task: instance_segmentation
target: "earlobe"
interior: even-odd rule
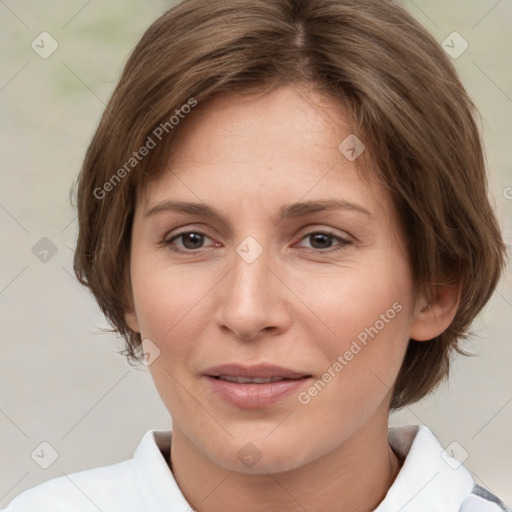
[[[133,312],[126,312],[125,315],[125,321],[130,329],[136,333],[140,333],[140,330],[136,314]]]
[[[452,322],[456,314],[460,301],[461,288],[459,283],[454,284],[432,285],[425,285],[424,290],[418,298],[415,311],[410,330],[410,338],[419,341],[425,341],[430,340],[438,336],[448,328]]]

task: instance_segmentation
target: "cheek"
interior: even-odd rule
[[[371,264],[340,270],[338,277],[316,281],[317,285],[309,296],[311,310],[323,321],[302,325],[310,331],[311,339],[322,339],[317,348],[322,353],[325,369],[324,375],[333,394],[325,392],[326,406],[331,399],[359,406],[361,398],[382,397],[390,389],[399,370],[408,342],[408,334],[412,316],[411,293],[412,289],[407,261],[398,255],[394,258],[374,258]],[[329,327],[329,335],[319,337],[317,326]]]
[[[393,334],[403,333],[404,325],[410,316],[411,284],[406,264],[396,260],[394,266],[375,258],[370,262],[365,262],[353,266],[315,275],[315,280],[296,279],[295,283],[301,283],[300,287],[295,288],[298,296],[305,298],[305,302],[310,309],[311,319],[316,318],[316,322],[310,322],[309,327],[320,326],[328,328],[331,337],[341,343],[359,336],[364,343],[365,332],[369,337],[368,330],[377,335],[375,329],[379,332]]]
[[[184,390],[183,385],[187,388],[191,385],[187,383],[193,370],[192,365],[200,344],[194,342],[201,339],[205,324],[206,312],[209,306],[209,292],[213,285],[211,277],[198,270],[194,272],[156,260],[146,259],[139,268],[134,260],[134,266],[139,272],[132,282],[136,311],[142,338],[151,340],[159,349],[159,355],[149,367],[154,382],[160,396],[177,421],[190,409],[190,397]]]
[[[200,319],[208,303],[208,292],[212,289],[215,280],[210,272],[196,268],[192,274],[189,270],[176,265],[172,266],[161,261],[141,260],[134,258],[132,269],[132,284],[135,308],[141,331],[142,336],[165,344],[169,342],[177,343],[181,340],[190,339],[199,325]]]

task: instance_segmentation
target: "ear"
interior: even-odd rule
[[[127,309],[125,311],[124,318],[126,323],[131,330],[137,333],[140,333],[140,330],[135,310],[134,300],[130,277],[128,275],[124,283],[124,292],[127,299],[128,305]]]
[[[127,324],[133,332],[140,333],[140,330],[136,314],[132,311],[130,311],[125,313],[124,317]]]
[[[438,336],[448,328],[452,322],[456,314],[460,301],[461,290],[460,283],[448,284],[435,284],[425,285],[422,291],[417,298],[416,304],[410,331],[410,338],[419,341],[425,341],[430,340]]]

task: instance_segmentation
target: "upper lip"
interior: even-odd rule
[[[295,371],[285,368],[269,364],[252,365],[252,366],[233,363],[231,364],[226,364],[209,368],[204,371],[204,374],[211,377],[226,376],[253,378],[269,378],[274,377],[295,379],[298,378],[311,376],[310,374]]]

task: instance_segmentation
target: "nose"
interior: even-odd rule
[[[247,262],[235,252],[231,271],[226,276],[219,285],[219,302],[216,315],[216,322],[221,329],[231,331],[238,339],[246,341],[257,340],[263,336],[271,334],[276,335],[282,333],[288,329],[291,323],[289,300],[291,293],[276,270],[270,267],[269,255],[264,251],[255,261]]]

